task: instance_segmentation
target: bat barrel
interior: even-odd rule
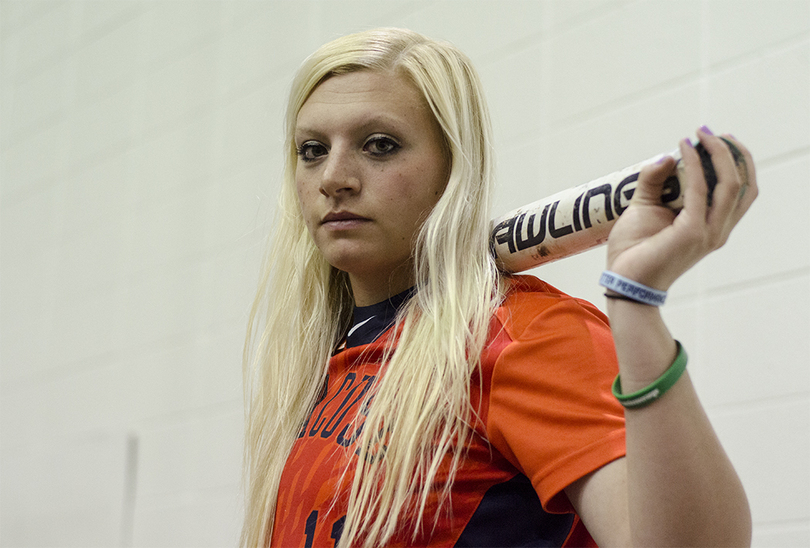
[[[579,186],[568,189],[514,210],[494,220],[491,236],[491,245],[500,269],[505,272],[515,273],[583,252],[605,243],[614,223],[628,206],[634,192],[639,174],[643,167],[658,161],[665,155],[659,155],[647,160]],[[676,150],[667,155],[674,157],[677,163],[676,174],[666,180],[661,203],[678,212],[683,206],[682,180],[684,167],[680,159],[680,152]],[[717,179],[708,152],[699,144],[695,147],[700,156],[709,191],[709,201]],[[740,152],[732,143],[726,140],[738,163],[743,160]]]

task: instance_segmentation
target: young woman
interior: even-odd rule
[[[568,296],[533,277],[500,274],[489,249],[491,174],[488,116],[477,77],[465,56],[450,46],[404,30],[384,29],[348,36],[325,45],[306,60],[294,82],[287,110],[287,166],[277,231],[253,310],[246,356],[248,498],[243,536],[244,546],[548,546],[603,545],[742,545],[750,542],[750,514],[744,492],[705,415],[684,368],[686,356],[664,325],[658,307],[640,300],[638,291],[663,291],[706,254],[722,245],[757,194],[752,159],[741,144],[747,168],[738,172],[728,147],[704,127],[697,131],[719,177],[710,206],[699,158],[687,139],[680,143],[687,176],[685,208],[677,215],[660,205],[661,187],[676,165],[670,157],[643,171],[631,204],[612,230],[608,250],[609,281],[628,280],[607,292],[610,321],[591,304]]]

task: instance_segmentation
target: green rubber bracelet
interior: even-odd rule
[[[612,386],[612,393],[625,408],[632,409],[640,408],[650,404],[659,398],[676,383],[686,369],[688,358],[687,353],[679,341],[676,341],[678,353],[674,361],[668,369],[655,381],[650,385],[640,390],[630,394],[622,394],[621,389],[620,375],[617,375]]]

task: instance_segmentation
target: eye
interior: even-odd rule
[[[316,141],[306,141],[297,148],[297,153],[300,159],[305,162],[309,162],[314,161],[321,157],[326,155],[328,151],[324,145]]]
[[[393,139],[389,137],[381,135],[376,135],[367,140],[364,146],[364,150],[375,156],[385,156],[396,152],[401,146]]]

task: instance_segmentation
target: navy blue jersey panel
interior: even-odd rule
[[[406,303],[416,290],[411,288],[380,303],[363,307],[355,307],[352,322],[346,338],[346,348],[350,348],[371,343],[386,331],[394,324],[398,310]]]
[[[455,546],[460,547],[560,547],[568,536],[574,521],[574,514],[550,514],[543,509],[539,499],[530,481],[526,476],[520,474],[506,482],[492,486],[486,493],[479,506],[459,538]]]

